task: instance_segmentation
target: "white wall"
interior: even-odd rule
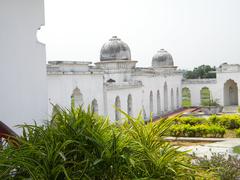
[[[31,123],[35,120],[39,122],[46,119],[47,115],[47,92],[46,69],[45,46],[37,41],[36,34],[37,30],[44,24],[44,5],[43,0],[1,0],[0,3],[0,85],[1,83],[0,92],[0,121],[2,121],[11,127],[24,122]]]
[[[107,113],[110,118],[111,122],[115,121],[115,100],[118,95],[120,98],[121,106],[121,110],[125,111],[127,114],[127,103],[128,95],[131,94],[132,96],[132,105],[133,103],[132,109],[133,117],[135,117],[139,114],[142,109],[142,97],[144,96],[142,92],[142,88],[128,88],[128,89],[110,90],[107,91],[107,109],[108,109]],[[122,119],[124,116],[125,115],[121,115]]]
[[[223,106],[224,104],[224,85],[226,82],[226,81],[231,79],[232,80],[236,82],[238,87],[238,102],[240,102],[240,72],[236,72],[230,73],[232,72],[228,72],[224,73],[218,73],[217,76],[217,86],[219,93],[220,98],[221,96],[221,101],[220,101]]]
[[[205,87],[209,88],[210,92],[210,96],[213,100],[217,100],[218,103],[221,104],[221,97],[219,88],[219,84],[215,82],[216,83],[210,83],[206,82],[209,80],[206,80],[205,84],[203,79],[200,80],[203,82],[193,83],[188,83],[184,82],[182,85],[182,88],[186,87],[189,88],[191,95],[191,102],[192,106],[201,106],[201,99],[200,92],[203,87]]]
[[[172,73],[174,74],[169,75],[165,75],[151,76],[141,76],[135,77],[139,80],[142,80],[144,86],[143,89],[144,93],[143,98],[143,104],[145,108],[147,116],[149,117],[150,113],[150,91],[154,92],[153,93],[153,116],[157,115],[157,92],[159,89],[160,95],[160,108],[163,113],[164,109],[164,83],[167,82],[168,92],[168,110],[171,111],[171,88],[173,88],[174,96],[174,109],[178,108],[177,107],[176,95],[177,87],[179,90],[179,105],[181,105],[181,85],[182,75],[176,74]]]
[[[73,92],[73,90],[77,87],[79,88],[83,96],[84,107],[87,108],[89,104],[90,106],[94,97],[97,101],[98,105],[98,110],[99,114],[104,114],[103,90],[103,77],[102,75],[94,74],[77,74],[59,75],[50,74],[52,75],[48,75],[48,93],[49,103],[49,107],[48,111],[50,116],[52,112],[52,106],[50,103],[55,104],[53,105],[57,104],[64,108],[70,108],[71,106],[71,96]]]

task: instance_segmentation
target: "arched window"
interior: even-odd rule
[[[176,105],[178,109],[179,107],[179,89],[177,87],[176,96]]]
[[[96,99],[93,99],[92,104],[92,110],[94,113],[98,113],[98,104]]]
[[[168,89],[166,81],[164,84],[164,111],[167,112],[168,110]]]
[[[210,91],[208,87],[203,87],[200,91],[201,105],[204,106],[209,106],[210,104]]]
[[[189,88],[185,87],[182,89],[182,106],[185,107],[190,107],[191,105],[191,93]]]
[[[115,120],[117,121],[121,119],[121,112],[120,114],[119,109],[121,109],[121,105],[120,98],[118,95],[115,100],[115,108],[116,106],[115,113]]]
[[[81,93],[79,88],[77,86],[73,91],[71,98],[71,105],[74,107],[78,107],[82,105],[83,105],[83,97],[82,93]]]
[[[132,116],[133,115],[132,112],[132,97],[130,93],[128,96],[127,103],[127,105],[128,115]]]
[[[160,115],[161,111],[161,101],[160,96],[160,92],[158,89],[157,94],[157,114]]]
[[[150,104],[149,105],[150,109],[150,113],[153,113],[153,93],[154,92],[150,91],[150,103],[149,101]]]
[[[173,88],[171,88],[171,110],[174,110],[174,95]]]

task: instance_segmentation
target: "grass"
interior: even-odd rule
[[[233,152],[239,154],[240,154],[240,146],[236,146],[233,148]]]

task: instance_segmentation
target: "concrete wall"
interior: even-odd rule
[[[2,121],[11,127],[26,122],[31,124],[34,120],[38,122],[42,122],[42,120],[46,120],[47,114],[47,92],[46,67],[45,46],[37,41],[36,34],[37,30],[44,24],[44,4],[43,0],[1,0],[0,4],[0,78],[1,87],[0,88],[0,121]]]
[[[229,80],[233,80],[236,84],[237,82],[238,92],[238,102],[240,102],[240,72],[224,72],[226,73],[222,72],[224,73],[218,73],[217,76],[217,82],[219,83],[217,83],[220,99],[221,104],[224,105],[224,84]]]
[[[130,93],[132,97],[132,102],[133,106],[132,107],[132,111],[133,117],[135,117],[139,114],[142,109],[142,96],[143,98],[142,88],[131,88],[127,89],[111,90],[109,90],[107,92],[107,96],[106,101],[107,99],[107,114],[113,123],[115,120],[115,101],[117,96],[119,96],[121,104],[121,110],[125,111],[127,113],[128,108],[127,104],[128,96]],[[122,119],[124,116],[125,115],[121,115]]]
[[[165,75],[153,76],[141,76],[137,77],[137,79],[142,80],[144,86],[143,89],[144,94],[143,95],[143,104],[146,111],[147,117],[149,117],[150,113],[150,93],[152,90],[153,94],[153,116],[157,115],[157,93],[158,89],[160,93],[160,109],[162,113],[164,110],[164,85],[165,81],[167,83],[168,97],[168,111],[171,111],[171,89],[173,89],[174,103],[174,109],[177,109],[177,87],[179,90],[179,96],[178,101],[179,99],[179,103],[181,106],[181,84],[182,76],[174,73],[172,75],[164,76]]]
[[[90,74],[67,74],[69,75],[49,74],[48,77],[48,90],[49,106],[48,111],[50,116],[52,112],[52,105],[50,104],[57,104],[64,108],[70,108],[71,106],[71,97],[73,93],[73,90],[77,87],[79,88],[83,96],[83,103],[84,108],[87,108],[92,102],[94,98],[97,100],[98,106],[98,110],[99,114],[104,114],[103,89],[103,75],[96,74],[92,74],[88,73]]]
[[[182,87],[183,88],[185,87],[189,88],[191,95],[191,102],[192,106],[200,106],[201,104],[201,99],[200,92],[203,87],[205,87],[209,88],[210,92],[210,98],[214,99],[212,100],[217,100],[217,102],[221,104],[221,98],[219,89],[219,85],[218,85],[216,80],[202,79],[198,79],[194,80],[187,80],[183,82]]]

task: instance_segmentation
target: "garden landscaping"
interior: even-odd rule
[[[179,137],[204,137],[221,138],[226,137],[224,138],[235,137],[240,137],[240,115],[233,114],[235,115],[222,115],[220,116],[212,115],[207,118],[203,118],[191,116],[185,117],[180,117],[174,118],[174,125],[171,127],[170,132],[170,136]]]
[[[182,179],[207,179],[212,180],[216,179],[229,180],[238,178],[240,175],[240,162],[234,155],[227,159],[222,155],[214,154],[212,159],[190,155],[179,147],[185,144],[187,148],[192,145],[190,141],[186,143],[182,141],[171,143],[165,138],[170,135],[174,135],[181,140],[181,136],[191,136],[199,138],[209,139],[209,141],[196,141],[197,145],[201,147],[211,141],[212,137],[217,137],[218,141],[229,131],[238,133],[239,125],[239,116],[212,116],[207,119],[191,117],[181,117],[165,119],[155,122],[150,122],[146,124],[141,116],[134,118],[121,111],[125,118],[121,123],[111,123],[109,119],[94,114],[91,110],[85,111],[80,108],[72,108],[69,110],[58,108],[54,114],[50,123],[43,125],[22,125],[23,132],[20,137],[5,139],[0,149],[0,179],[31,179],[35,180],[56,179],[91,179],[95,180],[110,179],[161,179],[165,180]],[[236,144],[236,141],[232,140],[232,144]]]

